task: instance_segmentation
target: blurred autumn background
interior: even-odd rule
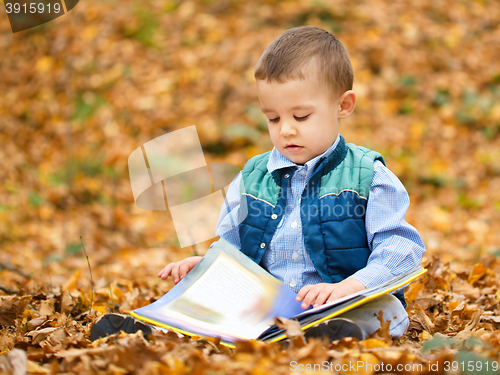
[[[38,27],[13,35],[3,5],[0,11],[0,327],[0,373],[12,371],[22,362],[30,373],[202,373],[288,373],[290,360],[310,365],[326,360],[342,363],[361,360],[367,363],[423,364],[423,369],[400,373],[443,373],[445,360],[476,361],[489,373],[500,348],[500,275],[500,60],[500,4],[494,0],[350,1],[291,0],[242,2],[231,0],[85,1],[65,16]],[[353,64],[358,101],[355,111],[340,127],[346,140],[382,152],[389,167],[405,184],[412,202],[406,219],[420,231],[428,250],[422,265],[429,268],[428,274],[410,286],[407,296],[411,326],[405,338],[393,343],[382,328],[373,338],[359,342],[347,340],[331,344],[294,342],[286,349],[277,344],[247,343],[229,351],[215,340],[179,338],[173,334],[155,335],[149,343],[139,335],[122,335],[90,343],[87,333],[95,316],[109,311],[126,312],[156,300],[172,287],[171,281],[159,281],[155,275],[165,264],[205,250],[208,244],[180,249],[169,211],[144,211],[135,206],[126,163],[131,152],[152,138],[195,124],[208,162],[230,162],[242,167],[249,158],[272,148],[256,93],[252,70],[265,47],[286,29],[301,25],[315,25],[330,31],[345,45]],[[84,242],[92,272],[95,294],[91,296],[90,275],[80,236]],[[455,373],[475,373],[460,367]],[[431,365],[438,363],[439,371],[431,371]]]

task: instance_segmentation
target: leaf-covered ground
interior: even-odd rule
[[[488,374],[499,360],[500,290],[500,63],[500,4],[496,1],[274,1],[120,1],[83,1],[67,15],[40,27],[12,35],[5,12],[0,13],[0,274],[0,374],[27,368],[28,373],[182,373],[287,373],[292,370],[319,370],[320,363],[342,373],[446,373],[471,373],[471,368]],[[208,244],[180,250],[169,212],[143,211],[135,206],[127,172],[128,155],[143,143],[178,128],[195,124],[208,162],[225,161],[243,166],[247,158],[272,148],[255,91],[252,69],[266,45],[287,28],[306,24],[324,27],[339,38],[352,58],[358,102],[354,113],[342,123],[341,132],[347,140],[382,152],[388,165],[406,185],[412,202],[406,219],[420,231],[428,250],[422,264],[430,270],[406,292],[411,323],[408,333],[399,342],[391,342],[384,327],[372,338],[361,342],[346,340],[329,344],[293,339],[288,345],[247,342],[233,350],[223,347],[215,340],[179,338],[174,334],[157,334],[148,342],[139,335],[113,337],[92,343],[87,339],[92,320],[106,311],[126,312],[156,300],[173,286],[155,276],[166,263],[196,253],[203,254]],[[90,276],[80,237],[86,246],[95,288],[91,296]]]

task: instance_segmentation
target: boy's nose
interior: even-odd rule
[[[281,125],[280,131],[280,135],[286,137],[291,135],[295,135],[296,131],[295,127],[288,122],[283,121]]]

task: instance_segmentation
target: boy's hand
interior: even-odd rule
[[[181,261],[177,262],[173,262],[167,265],[157,276],[163,280],[167,279],[171,275],[176,285],[203,257],[199,256],[192,256],[194,257],[189,257]]]
[[[296,299],[299,302],[303,300],[301,307],[306,310],[312,303],[314,308],[323,304],[362,290],[367,288],[362,283],[357,280],[350,278],[348,278],[338,283],[321,283],[313,285],[306,285],[298,292]]]

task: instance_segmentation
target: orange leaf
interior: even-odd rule
[[[476,263],[478,264],[475,264],[468,278],[468,282],[472,285],[477,281],[485,274],[488,269],[488,268],[484,266],[480,263]]]
[[[79,278],[81,274],[81,270],[79,269],[72,274],[72,275],[65,283],[62,287],[62,292],[63,292],[71,290],[75,288],[78,282]]]

